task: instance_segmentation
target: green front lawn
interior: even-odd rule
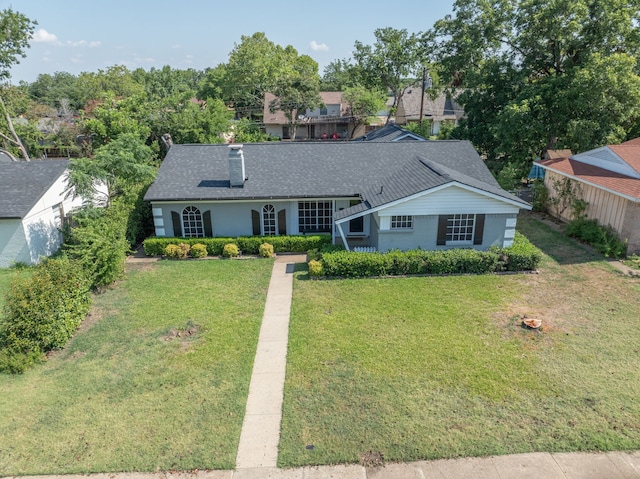
[[[295,282],[279,464],[285,466],[359,461],[362,452],[381,452],[387,462],[541,451],[640,449],[640,360],[638,334],[640,311],[640,283],[616,273],[602,259],[534,219],[521,218],[520,229],[546,253],[540,275],[431,277],[360,280],[310,281],[300,272]],[[540,333],[521,328],[523,316],[543,318],[543,329]]]
[[[31,474],[210,469],[216,468],[233,469],[272,263],[271,259],[251,261],[208,261],[162,262],[134,267],[120,284],[95,298],[93,312],[66,349],[53,355],[48,362],[17,376],[0,374],[0,476]]]

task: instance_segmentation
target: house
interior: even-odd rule
[[[371,131],[359,137],[353,139],[352,141],[364,141],[385,142],[408,141],[426,141],[426,139],[421,136],[393,123],[389,123],[377,129]]]
[[[22,161],[0,162],[0,267],[7,267],[19,262],[29,264],[36,264],[42,256],[49,256],[57,250],[63,240],[59,229],[67,212],[82,204],[82,200],[66,197],[67,183],[66,179],[68,160],[35,160],[30,162]]]
[[[532,209],[529,204],[501,189],[471,144],[466,141],[402,141],[398,142],[296,142],[231,145],[173,145],[145,197],[152,205],[156,236],[201,237],[207,236],[232,237],[248,235],[292,235],[318,233],[331,233],[334,242],[347,248],[366,247],[380,251],[461,247],[486,249],[493,245],[507,246],[512,244],[519,209]]]
[[[588,218],[597,219],[599,224],[611,226],[619,235],[621,239],[628,241],[628,254],[640,254],[640,138],[617,145],[608,145],[585,152],[563,157],[556,156],[534,162],[545,170],[545,184],[551,195],[555,195],[554,183],[564,178],[568,178],[580,184],[580,197],[588,203],[585,213]],[[571,213],[568,208],[560,219],[572,220]]]
[[[354,126],[352,119],[347,112],[347,105],[340,92],[320,92],[319,94],[324,106],[311,110],[306,110],[301,116],[300,122],[296,132],[296,139],[301,140],[328,139],[348,139],[350,133]],[[276,97],[268,92],[265,96],[263,119],[266,134],[286,139],[292,139],[290,135],[289,121],[282,110],[270,111],[269,105]],[[362,129],[354,133],[359,135],[365,131]]]
[[[406,91],[399,100],[396,111],[395,118],[396,123],[402,125],[423,120],[429,120],[431,123],[431,135],[437,135],[442,125],[446,123],[457,125],[459,121],[464,115],[464,110],[455,100],[443,93],[439,94],[435,99],[431,98],[428,91],[423,94],[420,88],[411,88]]]

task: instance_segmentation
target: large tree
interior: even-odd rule
[[[282,70],[274,85],[273,92],[276,97],[269,105],[270,111],[281,110],[290,123],[291,138],[295,139],[297,127],[300,121],[298,117],[308,109],[313,110],[322,103],[319,93],[319,83],[318,64],[308,56],[304,55],[300,56],[293,47],[289,46],[284,49]]]
[[[510,162],[525,166],[529,160],[541,155],[545,149],[570,148],[579,151],[624,140],[638,120],[640,113],[640,78],[638,74],[640,3],[636,0],[456,0],[453,14],[439,21],[425,37],[425,42],[439,66],[441,79],[450,81],[459,94],[456,100],[464,106],[466,116],[458,132],[471,140],[498,167]]]
[[[394,101],[387,120],[389,120],[407,88],[415,83],[422,70],[421,66],[425,60],[418,35],[408,33],[406,29],[399,30],[389,27],[374,30],[376,40],[373,45],[367,45],[356,40],[353,55],[361,80],[365,86],[384,89],[393,93]]]
[[[0,132],[0,137],[4,142],[18,150],[23,158],[28,161],[30,156],[16,133],[11,120],[11,113],[7,107],[3,98],[5,87],[4,83],[10,78],[10,69],[12,65],[19,63],[19,59],[26,56],[25,50],[29,47],[29,42],[37,22],[31,20],[24,15],[9,8],[0,11],[0,106],[1,114],[5,124]]]
[[[283,48],[269,40],[263,32],[257,32],[250,36],[242,36],[240,43],[235,45],[229,57],[224,73],[223,88],[222,86],[224,100],[232,104],[240,116],[248,117],[254,114],[262,114],[263,110],[265,94],[274,91],[277,80],[282,76],[284,52]]]

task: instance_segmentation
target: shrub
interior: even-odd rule
[[[308,264],[309,274],[314,277],[318,277],[323,275],[323,265],[321,261],[313,260],[312,260],[308,262]]]
[[[568,236],[576,238],[584,242],[589,244],[606,257],[620,258],[625,256],[627,247],[626,242],[622,241],[614,229],[610,226],[604,227],[598,224],[597,219],[587,219],[582,217],[569,222],[565,231]]]
[[[3,372],[13,374],[21,374],[32,366],[45,360],[44,354],[37,350],[25,352],[11,348],[8,348],[0,350],[0,372]]]
[[[191,257],[196,258],[202,258],[207,256],[207,249],[205,245],[200,243],[195,243],[197,244],[192,245],[189,252]]]
[[[64,250],[70,257],[81,262],[91,278],[92,286],[97,287],[105,286],[112,283],[123,276],[127,254],[130,250],[130,246],[126,238],[127,223],[130,211],[130,207],[123,203],[115,202],[108,208],[88,215],[74,217],[76,225],[67,232]]]
[[[542,252],[523,235],[516,231],[513,245],[509,247],[492,249],[496,253],[505,258],[503,262],[505,268],[509,271],[531,271],[536,269],[542,258]]]
[[[165,257],[172,259],[185,259],[189,254],[191,247],[189,244],[183,243],[176,244],[170,244],[166,246],[165,251]]]
[[[230,258],[237,257],[239,254],[239,249],[237,245],[232,243],[227,243],[223,248],[222,256]]]
[[[342,251],[322,253],[323,273],[329,276],[352,277],[360,277],[390,275],[425,274],[485,274],[507,269],[514,271],[531,270],[536,268],[542,257],[541,251],[533,245],[520,233],[516,233],[513,246],[506,248],[493,248],[489,251],[480,251],[472,249],[455,249],[426,251],[420,250],[404,251],[393,251],[386,253],[366,253]]]
[[[15,352],[24,353],[29,357],[31,352],[39,353],[61,348],[65,345],[87,314],[90,304],[90,283],[80,263],[63,256],[55,259],[47,259],[35,268],[32,275],[28,277],[17,276],[12,282],[5,298],[4,317],[0,323],[0,343],[3,347]]]
[[[319,235],[307,236],[299,235],[296,236],[242,237],[234,238],[225,237],[207,238],[173,238],[157,237],[147,238],[143,243],[145,254],[151,256],[158,256],[164,254],[164,250],[168,244],[174,244],[185,243],[190,244],[201,243],[206,245],[208,254],[212,256],[217,256],[222,254],[223,248],[227,243],[235,243],[246,254],[259,254],[259,248],[261,244],[267,242],[273,246],[275,253],[290,252],[306,252],[311,249],[316,249],[320,250],[331,245],[331,235]]]
[[[272,245],[268,243],[264,243],[259,246],[259,256],[261,257],[270,258],[274,256],[274,249]]]

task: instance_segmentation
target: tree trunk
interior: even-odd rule
[[[21,153],[22,157],[25,161],[30,161],[28,153],[15,131],[8,111],[3,99],[0,95],[0,106],[3,112],[9,129],[13,139],[4,134],[0,133],[1,136],[18,147]]]

